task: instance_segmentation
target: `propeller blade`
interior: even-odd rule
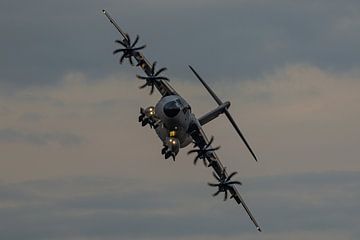
[[[131,48],[135,48],[134,47],[137,43],[139,39],[139,35],[137,35],[135,40],[131,46]]]
[[[220,147],[220,146],[217,147],[209,149],[206,150],[208,151],[215,151],[221,148]]]
[[[221,191],[219,189],[218,191],[211,195],[215,196],[214,197],[218,195]]]
[[[149,123],[149,119],[147,118],[145,118],[142,122],[142,126],[144,126]]]
[[[122,64],[124,59],[125,59],[125,54],[123,54],[122,57],[121,57],[119,62],[121,63],[119,64]]]
[[[143,84],[145,85],[139,86],[139,89],[142,89],[146,87],[147,85],[147,83]]]
[[[232,185],[237,184],[238,185],[242,185],[242,183],[238,181],[231,181],[226,183],[229,185]]]
[[[143,45],[143,46],[135,48],[131,48],[135,51],[137,51],[145,48],[146,46],[147,45]]]
[[[137,78],[145,80],[147,79],[147,77],[139,76],[141,75],[136,75]]]
[[[194,149],[187,152],[188,155],[194,153],[198,152],[197,153],[200,151],[198,149]]]
[[[126,44],[125,45],[122,41],[118,40],[115,40],[115,42],[120,44],[124,47],[126,48],[127,47]]]
[[[194,166],[196,164],[199,158],[199,155],[197,155],[194,160]]]
[[[206,146],[205,148],[207,148],[211,145],[214,140],[214,138],[215,137],[211,136],[210,140]]]
[[[171,152],[169,151],[170,152],[166,152],[165,155],[165,159],[167,159],[171,156]]]
[[[131,56],[127,59],[129,59],[129,63],[130,63],[132,67],[134,64],[132,60],[132,56]]]
[[[155,73],[155,76],[157,76],[162,72],[167,70],[167,68],[165,67],[163,68],[162,68]]]
[[[226,182],[230,180],[233,176],[237,174],[237,172],[234,172],[232,173],[227,177]]]
[[[203,158],[203,162],[204,166],[206,166],[207,168],[208,165],[206,161],[206,158]]]
[[[219,185],[220,184],[208,183],[208,185],[214,187],[218,187]]]
[[[113,51],[113,54],[116,54],[120,52],[123,52],[127,49],[117,49]]]
[[[154,77],[155,67],[157,63],[155,60],[152,65],[151,72]]]
[[[226,201],[228,196],[227,190],[225,190],[224,193],[224,201]]]

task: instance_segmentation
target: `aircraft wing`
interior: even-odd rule
[[[234,198],[237,203],[242,205],[248,215],[254,224],[256,226],[257,230],[261,232],[261,229],[255,218],[248,207],[237,189],[233,184],[230,188],[231,198]],[[209,141],[200,125],[201,124],[197,124],[197,129],[193,130],[192,136],[197,146],[201,148],[205,146],[205,145],[209,143]],[[220,176],[224,173],[227,178],[228,175],[225,168],[216,154],[215,151],[211,151],[213,152],[209,152],[209,156],[213,162],[211,166],[218,176]]]
[[[136,66],[138,66],[143,70],[145,74],[149,76],[151,73],[152,64],[150,64],[150,63],[140,51],[136,51],[133,56],[135,58],[136,62]],[[160,79],[154,83],[154,87],[156,87],[162,96],[174,95],[178,95],[176,91],[172,88],[170,84]],[[108,19],[114,26],[119,32],[122,36],[122,40],[130,38],[129,37],[129,35],[123,31],[120,27],[110,15],[106,10],[102,10],[102,11]]]

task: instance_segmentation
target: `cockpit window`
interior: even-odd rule
[[[166,116],[172,118],[176,116],[180,111],[182,107],[182,106],[181,102],[177,99],[177,100],[172,101],[165,104],[163,109]]]
[[[183,104],[180,99],[177,99],[175,100],[178,105],[182,108],[183,106]]]

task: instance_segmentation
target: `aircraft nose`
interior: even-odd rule
[[[180,107],[175,101],[171,101],[173,102],[166,103],[164,106],[163,110],[166,116],[170,118],[172,118],[176,116],[180,111]]]

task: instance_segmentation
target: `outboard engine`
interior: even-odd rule
[[[162,154],[166,155],[165,156],[165,159],[167,159],[171,156],[175,162],[175,157],[179,151],[180,147],[180,144],[179,139],[178,139],[175,137],[167,137],[165,141],[164,142],[164,147],[162,150]]]

